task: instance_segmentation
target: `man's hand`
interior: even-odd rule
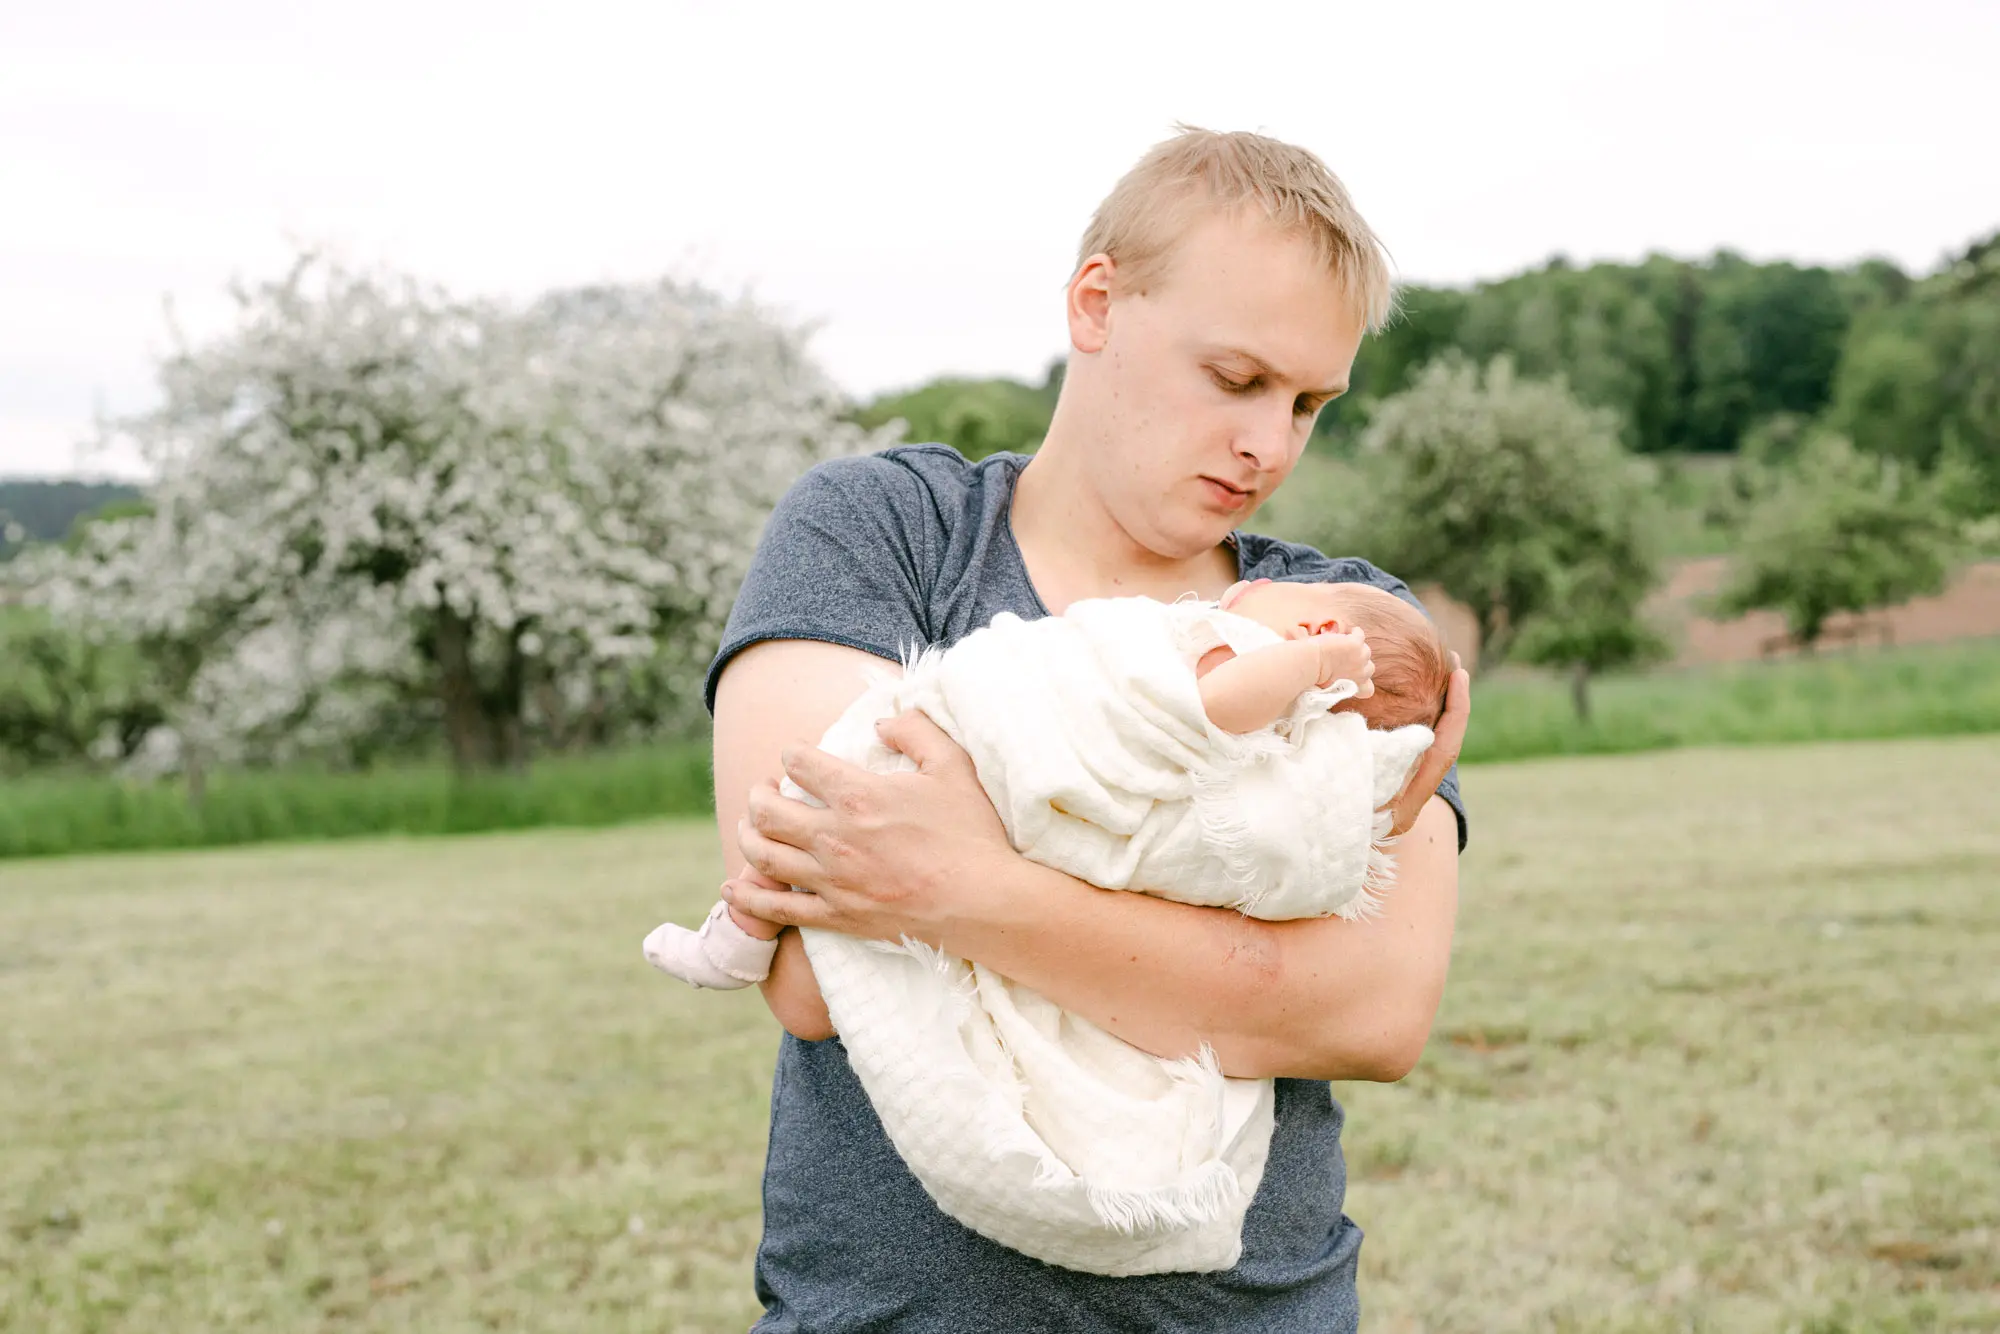
[[[1390,805],[1394,813],[1391,836],[1399,836],[1409,830],[1462,751],[1470,715],[1469,675],[1463,667],[1457,653],[1451,655],[1453,670],[1449,680],[1444,712],[1436,726],[1433,745],[1425,752],[1402,791]]]
[[[741,877],[724,884],[724,899],[764,920],[890,941],[906,936],[940,946],[949,939],[962,911],[974,905],[988,869],[1018,858],[967,754],[927,717],[911,712],[878,727],[883,742],[916,762],[917,771],[879,775],[808,746],[791,746],[784,753],[784,773],[820,805],[812,805],[783,796],[776,782],[767,779],[754,785],[736,837],[748,867],[791,890],[774,890]]]

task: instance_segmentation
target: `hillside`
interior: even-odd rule
[[[53,481],[0,479],[0,560],[6,559],[27,542],[61,540],[68,532],[76,519],[113,503],[135,499],[142,493],[136,486],[120,483],[61,480]]]

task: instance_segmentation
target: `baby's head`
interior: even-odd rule
[[[1222,598],[1221,608],[1256,621],[1285,636],[1302,627],[1308,634],[1361,628],[1374,660],[1374,695],[1366,700],[1346,700],[1339,709],[1360,713],[1371,728],[1390,729],[1412,724],[1434,727],[1441,715],[1452,668],[1448,652],[1435,627],[1419,609],[1380,588],[1353,582],[1298,583],[1259,581],[1235,584]]]

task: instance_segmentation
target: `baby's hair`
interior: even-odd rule
[[[1393,595],[1365,584],[1334,586],[1348,606],[1352,620],[1365,632],[1374,663],[1374,697],[1355,706],[1366,714],[1372,726],[1388,729],[1414,724],[1434,728],[1441,717],[1452,670],[1448,650],[1438,630],[1421,610]]]

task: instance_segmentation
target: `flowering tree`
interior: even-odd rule
[[[769,509],[796,475],[818,460],[891,442],[841,420],[845,402],[804,354],[801,335],[751,305],[675,283],[563,291],[526,306],[461,301],[409,280],[356,272],[309,257],[282,280],[239,291],[236,329],[210,344],[183,349],[162,366],[163,406],[117,424],[158,472],[149,514],[93,525],[73,550],[38,561],[32,579],[40,602],[149,645],[180,705],[183,739],[226,753],[265,736],[313,745],[364,732],[387,711],[428,700],[462,769],[521,765],[532,710],[595,707],[641,674],[690,694]]]

